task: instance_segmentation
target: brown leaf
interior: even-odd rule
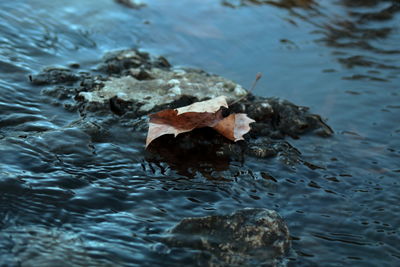
[[[166,134],[174,134],[175,137],[181,133],[192,131],[193,129],[205,127],[212,127],[227,138],[233,141],[242,140],[244,134],[250,130],[249,122],[250,123],[255,121],[249,118],[248,118],[246,114],[232,114],[224,119],[223,117],[221,107],[228,107],[225,96],[221,96],[216,98],[205,101],[197,102],[187,106],[176,109],[168,109],[150,115],[149,128],[146,143],[146,147],[155,139]]]
[[[213,128],[220,133],[220,134],[233,141],[244,140],[243,135],[250,131],[250,123],[255,122],[254,120],[249,118],[246,114],[242,113],[238,113],[240,114],[231,114],[218,122]]]

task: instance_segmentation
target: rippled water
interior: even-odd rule
[[[190,250],[168,248],[159,241],[171,227],[185,217],[227,213],[243,207],[263,207],[277,210],[287,222],[293,239],[293,251],[288,264],[295,266],[329,265],[374,266],[397,266],[400,261],[399,238],[400,116],[400,3],[395,0],[377,1],[340,0],[336,1],[287,0],[275,1],[146,1],[147,6],[137,10],[107,0],[95,1],[1,1],[0,9],[0,266],[90,266],[195,264],[196,260]],[[63,66],[78,62],[83,70],[93,68],[106,51],[137,46],[152,53],[164,55],[172,64],[195,67],[224,76],[244,85],[248,85],[259,70],[265,74],[255,93],[264,96],[278,96],[311,108],[312,112],[322,114],[335,131],[335,135],[327,139],[311,136],[288,141],[301,151],[303,158],[321,168],[312,168],[302,165],[289,166],[279,158],[263,159],[248,158],[243,165],[236,162],[216,164],[219,179],[211,179],[198,172],[193,179],[181,174],[176,168],[165,163],[150,163],[145,160],[144,136],[116,126],[106,135],[94,140],[72,123],[79,115],[52,104],[52,99],[40,94],[42,87],[32,87],[27,76],[49,65]],[[273,176],[274,180],[265,180],[266,174]]]

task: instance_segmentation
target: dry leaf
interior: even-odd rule
[[[233,141],[243,140],[243,135],[250,130],[249,122],[250,123],[255,121],[249,118],[248,118],[246,114],[232,114],[225,118],[223,117],[221,107],[228,107],[225,96],[221,96],[216,98],[205,101],[198,102],[176,109],[168,109],[150,115],[149,128],[146,143],[146,147],[155,139],[166,134],[174,134],[175,137],[181,133],[192,131],[193,129],[205,127],[212,127],[227,138]]]
[[[146,147],[155,139],[162,135],[169,134],[174,134],[175,137],[181,133],[192,131],[193,129],[205,127],[212,127],[222,119],[223,119],[222,113],[219,111],[214,113],[204,112],[189,112],[178,115],[177,110],[169,109],[150,115],[149,129],[146,141]]]
[[[220,134],[233,141],[244,140],[243,135],[250,131],[251,128],[250,128],[249,124],[256,121],[247,117],[247,114],[241,113],[238,114],[231,114],[218,122],[213,128],[214,129],[220,133]]]
[[[193,103],[193,104],[176,109],[178,113],[178,115],[183,113],[190,112],[206,112],[213,113],[219,110],[220,110],[221,106],[224,107],[228,108],[228,105],[225,96],[220,96],[209,100],[198,102]]]

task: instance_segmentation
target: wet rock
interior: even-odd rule
[[[30,78],[31,82],[35,85],[40,85],[61,84],[65,83],[68,84],[72,84],[77,81],[79,80],[79,75],[77,75],[72,71],[68,69],[60,68],[48,68],[39,73],[40,74],[30,76]]]
[[[78,63],[70,63],[68,66],[71,68],[75,69],[79,69],[80,68],[80,64]]]
[[[246,94],[246,91],[239,85],[222,77],[215,75],[211,75],[203,71],[192,69],[172,69],[168,61],[163,57],[151,57],[148,53],[135,50],[124,50],[107,53],[104,57],[103,62],[97,69],[111,76],[99,85],[91,89],[86,88],[79,93],[79,97],[89,105],[103,103],[115,97],[122,101],[128,102],[137,107],[140,114],[146,114],[160,106],[164,106],[178,101],[183,97],[189,96],[197,101],[215,97],[224,94],[231,100],[235,99]],[[127,110],[120,110],[119,113],[124,114]]]
[[[260,138],[250,140],[247,147],[247,154],[255,157],[262,158],[266,158],[276,156],[280,156],[286,160],[286,161],[292,165],[298,162],[300,158],[301,154],[299,150],[298,150],[289,143],[285,141],[279,140],[273,140],[269,138],[262,137]]]
[[[230,163],[235,158],[239,160],[244,157],[245,149],[238,143],[233,144],[223,139],[226,139],[209,127],[201,129],[197,129],[189,133],[185,133],[177,136],[177,138],[171,138],[171,136],[166,135],[156,139],[154,145],[149,146],[145,153],[146,161],[156,163],[161,161],[167,162],[169,166],[181,175],[188,177],[194,177],[199,172],[205,177],[215,180],[216,176],[211,174],[217,172],[222,172],[229,169]]]
[[[158,59],[150,57],[148,53],[133,49],[131,50],[123,50],[106,53],[102,60],[102,62],[98,68],[98,70],[108,74],[112,74],[129,75],[131,69],[139,68],[144,69],[149,69],[153,66],[157,66]]]
[[[309,108],[298,106],[288,101],[275,98],[268,98],[253,96],[249,96],[247,99],[230,108],[235,112],[244,112],[246,113],[257,122],[252,124],[252,129],[251,133],[254,138],[261,136],[266,136],[277,139],[281,139],[287,136],[297,139],[299,135],[312,131],[316,131],[318,135],[325,136],[329,136],[333,134],[333,130],[327,125],[319,115],[308,113]]]
[[[279,140],[261,136],[247,139],[247,141],[231,142],[210,128],[203,128],[179,135],[175,138],[171,136],[166,135],[154,140],[152,144],[147,148],[145,157],[148,162],[167,162],[169,166],[180,174],[187,177],[194,177],[198,172],[208,179],[215,180],[222,176],[233,177],[236,170],[229,171],[231,167],[229,162],[244,162],[247,157],[266,158],[279,157],[282,163],[292,166],[301,162],[301,152],[285,140]]]
[[[199,171],[208,177],[210,166],[228,168],[231,160],[242,162],[245,156],[265,158],[279,156],[288,164],[295,164],[300,161],[301,152],[282,139],[288,136],[298,139],[300,135],[310,132],[323,136],[331,136],[333,132],[320,116],[310,113],[308,107],[302,107],[281,99],[260,97],[248,94],[246,90],[234,82],[219,76],[209,74],[201,70],[185,68],[172,68],[165,58],[152,56],[145,52],[134,49],[110,52],[105,55],[96,70],[96,74],[82,71],[75,73],[73,69],[47,69],[31,78],[33,83],[49,85],[42,92],[49,97],[54,104],[63,105],[65,109],[72,111],[78,110],[81,116],[80,120],[75,123],[95,139],[99,135],[107,138],[106,129],[117,125],[143,134],[147,130],[147,114],[165,109],[181,107],[199,101],[225,95],[229,104],[240,98],[246,97],[226,110],[226,114],[243,112],[256,121],[251,125],[252,129],[246,136],[248,141],[233,143],[209,129],[201,129],[180,135],[176,138],[167,135],[154,141],[149,147],[146,157],[148,161],[165,161],[180,172],[190,176]],[[92,127],[94,120],[97,127]]]
[[[106,81],[103,86],[95,90],[88,92],[80,92],[80,95],[89,105],[93,103],[104,103],[115,97],[126,102],[136,103],[136,105],[140,105],[138,112],[143,113],[147,113],[162,105],[171,103],[178,100],[183,96],[191,96],[197,99],[197,101],[224,95],[231,101],[247,93],[241,86],[219,76],[206,74],[198,71],[178,69],[172,70],[165,70],[157,68],[153,68],[147,71],[147,75],[153,79],[139,80],[131,75],[119,77],[113,77]]]
[[[133,9],[139,9],[146,6],[146,4],[136,1],[128,0],[114,0],[115,2],[120,4],[126,7]]]
[[[185,218],[171,230],[171,236],[164,242],[171,247],[179,247],[203,251],[211,255],[210,259],[207,265],[212,266],[278,266],[282,264],[282,260],[289,251],[290,247],[290,240],[288,227],[278,213],[272,210],[247,208],[236,212],[230,215],[218,215],[196,218]]]
[[[45,89],[41,92],[44,94],[55,98],[59,100],[71,99],[74,95],[75,97],[76,92],[74,88],[66,88],[65,86],[61,86],[59,85],[49,89]]]

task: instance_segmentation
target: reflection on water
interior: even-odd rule
[[[385,69],[398,70],[392,73],[398,74],[400,67],[396,58],[400,53],[397,45],[389,45],[399,41],[396,33],[399,29],[393,21],[396,15],[400,10],[400,6],[398,1],[366,1],[341,1],[345,7],[346,17],[340,18],[333,21],[326,25],[323,34],[326,36],[322,39],[327,45],[338,48],[347,48],[357,52],[348,53],[344,53],[338,57],[339,62],[348,68],[359,67],[363,67],[371,70],[366,74],[357,74],[345,78],[358,79],[365,79],[375,81],[388,81],[388,77],[383,78],[379,76],[380,72],[376,69]]]
[[[309,9],[313,8],[316,4],[314,0],[279,0],[275,1],[267,0],[239,0],[233,1],[235,0],[228,1],[230,0],[224,0],[226,1],[222,1],[222,4],[229,7],[251,6],[252,5],[261,5],[266,4],[288,9],[297,8],[304,8]]]
[[[0,169],[0,262],[5,265],[62,266],[67,258],[75,264],[84,266],[147,265],[197,264],[189,250],[174,251],[160,244],[160,239],[182,218],[231,212],[244,207],[272,208],[278,211],[288,224],[293,240],[293,251],[289,264],[308,266],[312,265],[395,266],[400,257],[398,225],[400,134],[398,121],[399,111],[400,54],[399,45],[400,5],[398,1],[356,0],[326,1],[294,0],[266,1],[149,1],[140,9],[131,9],[113,1],[103,0],[93,3],[74,0],[68,2],[35,0],[28,3],[24,1],[0,2]],[[137,46],[166,56],[173,64],[193,66],[217,73],[245,85],[259,71],[266,73],[255,94],[286,98],[328,118],[336,134],[328,139],[306,136],[289,142],[301,151],[306,164],[288,165],[279,158],[258,159],[247,157],[243,159],[219,158],[206,153],[199,155],[202,165],[197,164],[196,147],[191,154],[170,153],[166,163],[143,150],[144,133],[133,133],[115,119],[102,137],[95,137],[73,125],[80,115],[51,104],[54,99],[39,92],[47,87],[32,87],[27,76],[49,65],[66,66],[74,63],[78,71],[91,71],[105,51]],[[185,171],[178,163],[186,160]]]

